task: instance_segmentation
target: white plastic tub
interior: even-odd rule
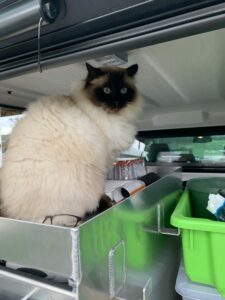
[[[183,262],[181,262],[176,282],[176,292],[181,295],[183,300],[224,300],[225,298],[224,298],[218,293],[216,289],[207,285],[199,284],[193,282],[189,280],[186,274],[183,266]]]

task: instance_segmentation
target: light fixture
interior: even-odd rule
[[[193,138],[193,143],[205,143],[212,142],[212,140],[211,136],[202,136],[200,135]]]
[[[126,64],[128,61],[128,56],[126,52],[120,52],[122,53],[117,53],[109,55],[108,55],[94,59],[94,60],[98,65],[99,67],[108,66],[117,66]]]

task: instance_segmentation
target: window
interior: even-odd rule
[[[189,171],[187,170],[194,171],[200,169],[210,171],[210,170],[225,171],[225,130],[223,135],[222,133],[215,134],[207,134],[206,128],[202,134],[200,129],[196,131],[196,135],[193,129],[192,135],[190,134],[192,130],[190,128],[189,133],[184,132],[183,137],[178,129],[177,135],[175,130],[162,134],[158,133],[159,137],[156,136],[156,132],[152,135],[151,133],[139,134],[137,138],[145,144],[145,149],[147,152],[147,163],[154,165],[177,165],[182,166],[184,170]]]
[[[0,119],[1,131],[1,146],[0,163],[0,167],[2,166],[2,162],[5,151],[6,151],[9,139],[10,136],[14,127],[18,120],[22,118],[23,116],[23,110],[21,109],[1,108],[0,106],[1,115]]]

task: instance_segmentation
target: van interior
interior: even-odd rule
[[[138,122],[138,139],[145,142],[150,162],[154,164],[171,163],[185,166],[189,172],[199,170],[211,171],[217,173],[223,170],[225,158],[224,154],[225,142],[222,128],[225,118],[225,93],[223,79],[224,39],[225,33],[224,29],[220,29],[138,49],[115,55],[112,53],[111,57],[116,57],[116,64],[125,67],[134,63],[139,64],[139,71],[136,80],[139,92],[144,101],[142,114]],[[73,86],[80,83],[86,76],[85,61],[46,70],[42,73],[35,72],[0,81],[0,96],[2,105],[23,110],[33,101],[44,95],[68,94]],[[97,67],[107,62],[109,56],[87,60]],[[124,61],[119,59],[121,55],[127,57]]]
[[[192,275],[192,267],[202,259],[194,259],[191,251],[204,251],[195,241],[207,241],[202,233],[195,237],[194,232],[200,230],[204,231],[205,222],[218,222],[215,217],[204,211],[198,217],[198,208],[193,201],[201,198],[205,209],[207,202],[204,189],[209,188],[211,193],[225,188],[224,180],[225,164],[225,28],[216,29],[156,43],[141,47],[137,45],[130,50],[112,51],[104,55],[96,55],[46,67],[39,73],[38,62],[33,70],[4,77],[0,80],[1,134],[1,164],[4,163],[4,154],[7,150],[7,144],[15,124],[24,114],[30,103],[45,95],[69,94],[72,87],[78,85],[86,76],[85,61],[97,67],[105,65],[126,67],[137,63],[139,67],[136,83],[143,102],[143,109],[138,121],[138,130],[133,150],[120,154],[130,159],[136,157],[137,150],[143,160],[147,172],[157,174],[158,178],[154,182],[133,194],[128,193],[124,199],[111,208],[88,219],[77,228],[68,228],[0,217],[0,300],[42,300],[46,299],[63,300],[102,300],[115,299],[128,300],[225,299],[225,295],[222,283],[217,283],[218,275],[225,263],[220,261],[219,271],[208,267],[203,273],[211,272],[210,280],[202,276]],[[217,177],[204,185],[199,191],[191,181],[206,178]],[[209,232],[215,231],[223,236],[224,224],[210,226]],[[219,245],[212,241],[212,245],[205,248],[206,253],[202,254],[203,260],[211,255],[210,249]],[[206,295],[210,298],[196,298],[196,293]],[[193,220],[193,224],[188,228],[188,220]],[[193,194],[187,190],[193,186]],[[224,248],[224,240],[219,247]],[[217,190],[213,184],[218,184]],[[192,198],[188,203],[187,197]]]

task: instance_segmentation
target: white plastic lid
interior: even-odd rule
[[[183,262],[181,262],[176,282],[176,292],[182,296],[183,298],[193,300],[224,300],[225,298],[224,298],[218,293],[216,289],[207,285],[206,285],[195,283],[188,279],[183,266]]]

